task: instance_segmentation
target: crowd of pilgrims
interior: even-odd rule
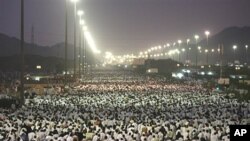
[[[224,94],[214,93],[202,87],[201,84],[194,81],[180,83],[152,81],[150,80],[142,82],[103,82],[83,83],[71,87],[68,93],[57,95],[38,95],[31,99],[26,99],[25,105],[17,109],[1,109],[0,118],[0,140],[7,141],[175,141],[229,141],[229,125],[236,124],[250,124],[250,101],[239,102],[235,99],[226,99]]]

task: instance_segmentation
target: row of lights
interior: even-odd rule
[[[160,50],[166,48],[170,48],[171,46],[171,44],[169,43],[165,44],[164,43],[163,48],[161,45],[153,47],[150,48],[145,51],[142,51],[138,54],[144,54],[142,53],[146,54],[151,53],[151,52]],[[172,43],[172,47],[175,47],[177,44],[178,42],[179,47],[183,42],[183,41],[179,39],[179,41],[178,39],[176,44],[176,42]],[[195,42],[197,43],[199,38],[200,38],[200,36],[196,34],[197,35],[194,35]],[[208,31],[206,31],[204,32],[207,38],[207,41],[210,34],[210,32]],[[186,40],[187,46],[191,40],[189,38]]]
[[[82,18],[82,17],[84,14],[83,10],[79,10],[78,9],[77,14],[79,17],[79,24],[81,28],[81,30],[82,30],[84,34],[84,38],[85,38],[88,44],[94,53],[95,53],[99,54],[100,52],[100,50],[98,50],[95,43],[93,38],[91,34],[88,30],[88,27],[87,27],[85,22]],[[72,1],[75,5],[79,0],[71,0],[71,3]]]
[[[161,53],[156,53],[149,55],[151,53],[155,51],[158,51],[166,48],[170,48],[171,46],[171,44],[169,43],[166,44],[162,46],[161,45],[152,47],[148,49],[145,51],[141,51],[137,57],[136,55],[136,58],[140,58],[155,57],[165,56],[169,55],[170,56],[176,54],[181,54],[179,53],[184,52],[187,50],[184,48],[180,49],[182,50],[177,49],[173,49],[168,51],[169,52]],[[176,42],[172,43],[172,48],[173,46],[174,48],[178,42],[179,48],[183,42],[183,41],[179,39],[179,41],[178,39],[176,44]],[[200,36],[196,34],[194,37],[196,45],[198,45],[198,41],[200,38]],[[205,31],[204,33],[206,37],[207,41],[207,46],[208,44],[208,40],[210,33],[209,31]],[[208,49],[204,49],[204,51],[206,54],[210,52],[213,53],[215,52],[215,49],[211,49],[211,51]],[[197,48],[201,54],[203,52],[201,46],[198,46]],[[189,38],[186,40],[187,46],[190,42],[190,39]],[[233,46],[234,52],[237,48],[237,46],[235,45]],[[245,45],[246,50],[247,52],[248,46],[248,45]],[[219,47],[217,50],[219,52],[221,51]],[[190,50],[191,50],[191,48],[187,48]]]

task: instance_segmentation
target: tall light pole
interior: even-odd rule
[[[208,38],[210,34],[210,32],[209,31],[205,31],[205,33],[207,41],[207,48],[208,46]]]
[[[187,39],[186,41],[187,45],[187,49],[188,49],[186,52],[186,63],[188,63],[189,57],[189,50],[190,52],[189,48],[188,50],[189,46],[190,39]]]
[[[235,50],[236,52],[237,46],[235,45],[233,45],[234,55],[234,63],[236,60],[236,55]]]
[[[211,49],[211,56],[212,60],[214,60],[213,57],[213,55],[215,51],[214,49]],[[212,63],[213,65],[213,62]]]
[[[184,55],[186,50],[184,49],[186,48],[182,48],[181,50],[183,54],[183,59],[185,64],[185,59]]]
[[[220,63],[221,57],[221,46],[219,45],[217,49],[218,55],[218,63]]]
[[[85,33],[87,30],[87,26],[83,26],[83,72],[85,75],[86,71],[86,61],[87,63],[86,58],[86,44]]]
[[[246,51],[246,66],[248,62],[248,51],[247,53],[248,49],[248,45],[245,45]]]
[[[196,63],[196,67],[195,65],[196,69],[196,74],[198,70],[197,66],[198,64],[198,49],[196,49],[196,61],[195,59]],[[195,35],[194,37],[196,42],[196,46],[197,48],[198,44],[199,35]]]
[[[21,28],[21,33],[20,31],[21,35],[20,36],[21,40],[20,44],[21,48],[21,68],[20,83],[21,83],[20,86],[20,95],[21,105],[25,104],[24,103],[24,0],[21,0],[21,24],[20,22]]]
[[[182,40],[178,40],[179,48],[179,50],[182,42]],[[180,63],[180,51],[178,54],[178,59]]]
[[[206,64],[208,67],[208,49],[205,49],[206,57]]]
[[[176,53],[178,54],[179,61],[180,63],[180,53],[179,49],[176,49]]]
[[[76,17],[77,16],[76,9],[76,3],[79,1],[77,0],[72,0],[70,1],[74,3],[74,80],[76,77]]]
[[[67,82],[67,78],[68,66],[67,68],[68,63],[67,65],[68,59],[67,53],[68,43],[68,34],[67,36],[68,32],[68,27],[67,29],[68,21],[67,22],[68,14],[68,0],[65,0],[65,65],[64,63],[65,67],[64,65],[65,69],[65,74],[64,83],[66,86]]]
[[[81,51],[82,47],[81,45],[82,39],[82,32],[81,28],[83,24],[84,26],[84,21],[82,19],[83,11],[81,10],[80,9],[77,13],[79,17],[80,21],[79,19],[80,23],[78,24],[80,24],[79,37],[79,76],[81,79],[81,73],[82,69],[81,71],[82,63],[82,49]]]
[[[194,37],[196,41],[196,46],[198,43],[199,35],[195,35]]]
[[[174,49],[175,47],[176,43],[174,42],[172,46],[173,46]],[[175,55],[173,53],[173,60],[175,60]],[[177,60],[177,59],[176,58],[176,60]]]
[[[182,42],[182,40],[178,40],[179,48]]]

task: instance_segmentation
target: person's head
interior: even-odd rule
[[[73,139],[73,141],[79,141],[77,136],[74,136]]]

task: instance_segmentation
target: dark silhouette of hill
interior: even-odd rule
[[[43,46],[37,45],[38,44],[33,45],[29,43],[25,42],[24,46],[25,48],[24,50],[25,54],[34,55],[38,55],[46,57],[52,56],[55,57],[64,58],[64,51],[65,51],[64,47],[64,43],[59,43],[52,46],[51,47],[47,46]],[[1,51],[0,52],[0,56],[11,56],[15,55],[20,54],[20,40],[16,38],[10,37],[6,35],[0,33],[0,47]],[[68,56],[71,60],[73,57],[73,45],[68,44]]]
[[[26,70],[33,70],[36,65],[40,65],[44,66],[45,69],[50,71],[53,70],[57,70],[63,68],[64,63],[65,53],[64,43],[59,43],[52,46],[42,46],[35,44],[34,45],[26,42],[24,44],[25,60]],[[20,66],[20,40],[16,38],[5,35],[0,33],[0,69],[3,70],[5,69],[10,70],[19,70]],[[68,44],[68,62],[72,62],[74,54],[73,53],[74,49],[72,44]],[[87,62],[90,63],[94,61],[92,52],[88,49],[87,50]],[[77,53],[79,48],[77,46]],[[77,61],[78,63],[78,59],[77,57]],[[68,66],[71,67],[73,66]]]
[[[217,50],[219,44],[223,44],[224,48],[224,60],[231,61],[234,59],[234,54],[233,45],[237,45],[237,48],[235,52],[236,58],[236,59],[242,61],[240,62],[245,62],[246,60],[246,55],[250,56],[250,52],[248,47],[248,52],[246,52],[246,50],[245,45],[246,45],[250,46],[250,27],[229,27],[214,35],[208,38],[208,46],[207,44],[207,40],[205,39],[203,39],[200,43],[200,44],[202,47],[211,49],[213,48]],[[248,61],[249,63],[249,59],[248,57]]]
[[[24,59],[25,65],[25,71],[30,72],[36,71],[36,67],[37,65],[41,65],[43,69],[42,70],[42,71],[55,72],[60,72],[63,70],[64,66],[64,58],[65,52],[64,43],[59,43],[54,45],[50,47],[48,46],[44,46],[34,45],[25,42],[24,44],[25,60]],[[0,70],[3,71],[19,71],[21,67],[20,64],[20,40],[16,38],[10,37],[6,35],[0,33]],[[68,67],[71,68],[73,67],[73,45],[68,44]],[[88,55],[87,61],[89,64],[93,60],[92,57],[91,53],[88,49],[87,53]],[[78,63],[78,59],[77,57],[77,61]]]
[[[218,50],[217,49],[219,44],[223,44],[224,46],[224,54],[223,59],[226,62],[230,61],[231,63],[234,59],[234,56],[233,45],[237,45],[238,47],[236,51],[235,50],[236,59],[242,61],[240,62],[246,61],[246,55],[250,56],[250,49],[249,47],[247,54],[245,46],[246,44],[250,46],[250,27],[229,27],[214,35],[209,37],[209,41],[207,46],[207,42],[205,38],[199,42],[199,45],[201,45],[203,49],[205,48]],[[64,43],[59,43],[52,46],[47,46],[33,45],[29,43],[25,43],[25,54],[34,55],[39,55],[45,57],[53,57],[64,58]],[[10,37],[6,35],[0,33],[0,56],[11,56],[16,55],[20,53],[20,42],[21,41],[16,38]],[[214,53],[214,55],[210,54],[209,58],[209,62],[212,63],[218,62],[218,54]],[[73,45],[68,44],[68,55],[69,59],[73,59]],[[194,58],[195,54],[195,50],[193,48],[190,53],[190,58]],[[199,62],[205,62],[205,57],[199,55]],[[87,54],[91,56],[90,50]],[[250,64],[249,58],[248,56],[248,61]],[[195,46],[193,45],[189,45],[193,47]]]
[[[232,46],[235,44],[240,46],[241,45],[249,44],[250,42],[250,27],[229,27],[214,35],[210,37],[209,38],[209,46],[218,46],[216,45],[223,43],[225,47],[233,49],[232,48]],[[201,45],[206,46],[207,42],[205,38],[204,40],[200,41]]]

